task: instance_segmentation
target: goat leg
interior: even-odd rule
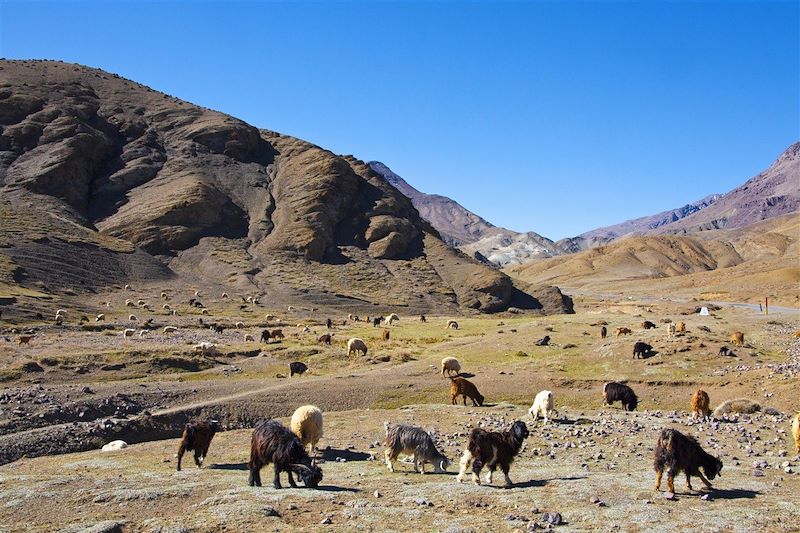
[[[655,490],[659,492],[660,488],[662,480],[663,470],[657,470],[656,473],[656,483]]]
[[[273,485],[275,489],[281,489],[282,487],[281,483],[279,478],[280,470],[279,466],[276,463],[274,466],[274,476]]]

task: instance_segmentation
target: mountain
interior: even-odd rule
[[[472,257],[491,265],[500,266],[523,263],[532,259],[550,257],[564,252],[555,242],[533,232],[520,233],[493,225],[448,197],[423,193],[412,186],[383,163],[373,160],[369,165],[410,200],[421,216],[435,228],[449,245],[459,248]]]
[[[569,311],[568,297],[555,307],[552,288],[541,289],[549,308],[514,285],[509,277],[448,247],[407,198],[368,165],[351,156],[341,156],[297,138],[258,129],[228,115],[202,108],[101,70],[55,61],[5,61],[0,61],[0,259],[0,283],[47,292],[88,292],[125,283],[184,283],[258,293],[273,305],[304,302],[319,306],[373,309],[375,305],[446,312],[461,308],[494,313],[512,305],[552,312]]]

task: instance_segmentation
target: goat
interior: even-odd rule
[[[318,343],[329,345],[331,345],[333,334],[322,334],[318,339]]]
[[[183,456],[186,451],[193,451],[195,464],[200,468],[206,456],[211,442],[216,432],[220,431],[220,427],[218,421],[214,420],[204,421],[187,423],[184,429],[177,454],[177,471],[181,471],[181,461]]]
[[[534,342],[535,346],[545,346],[549,345],[551,339],[550,336],[546,335],[544,337]]]
[[[484,396],[480,394],[476,386],[472,382],[460,377],[450,377],[451,383],[450,396],[451,394],[451,404],[456,405],[456,399],[460,394],[463,398],[463,403],[466,407],[467,398],[471,399],[474,406],[482,406],[484,401]]]
[[[163,328],[163,332],[164,334],[173,333],[177,332],[177,328],[173,326],[166,326]]]
[[[792,434],[794,438],[796,450],[796,453],[800,454],[800,413],[797,413],[793,419],[791,427],[792,429]]]
[[[33,338],[33,335],[23,335],[18,338],[18,344],[21,345],[25,344],[28,345]]]
[[[326,328],[328,329],[332,329],[333,327],[333,323],[331,319],[327,317],[326,322]]]
[[[676,325],[671,323],[667,325],[667,336],[670,337],[674,337],[676,333]]]
[[[260,469],[271,462],[274,466],[274,475],[273,486],[277,489],[282,488],[279,476],[281,472],[287,472],[289,482],[292,487],[297,487],[292,474],[297,474],[306,487],[317,487],[323,476],[322,470],[312,462],[299,437],[276,420],[260,421],[255,427],[251,440],[251,451],[248,466],[249,473],[248,482],[250,486],[261,486]]]
[[[540,414],[543,416],[545,425],[546,425],[551,414],[555,411],[554,406],[554,397],[552,392],[548,390],[543,390],[536,395],[533,403],[527,413],[532,416],[534,421],[537,421]]]
[[[456,358],[452,357],[444,357],[441,362],[441,370],[443,377],[445,374],[446,370],[450,376],[455,373],[457,375],[461,372],[461,367],[460,363]]]
[[[686,333],[686,326],[685,322],[681,321],[680,323],[679,321],[676,327],[676,332],[679,333]]]
[[[630,328],[622,327],[617,327],[615,330],[615,335],[618,337],[622,335],[629,335],[633,332]]]
[[[699,389],[691,396],[691,403],[692,417],[705,419],[711,416],[711,412],[709,407],[710,403],[710,399],[707,393],[701,389]]]
[[[601,326],[600,330],[600,334],[601,338],[605,339],[607,336],[607,329],[605,326]]]
[[[448,320],[446,328],[449,329],[453,329],[458,330],[459,326],[458,322],[454,320]]]
[[[741,331],[737,331],[733,333],[732,333],[729,340],[733,344],[740,347],[744,346],[744,335]]]
[[[646,358],[648,354],[652,351],[653,347],[647,343],[641,342],[635,342],[633,349],[633,358]]]
[[[505,477],[505,486],[508,488],[512,486],[512,482],[509,476],[510,467],[515,457],[519,452],[525,439],[529,436],[529,432],[524,422],[520,421],[515,421],[509,430],[502,432],[490,432],[480,428],[475,428],[471,431],[466,448],[460,462],[460,470],[456,480],[461,483],[468,467],[472,464],[472,472],[473,480],[476,484],[480,484],[479,474],[484,465],[488,468],[486,483],[491,485],[494,472],[499,465]]]
[[[255,339],[253,335],[251,334],[245,334],[243,337],[244,342],[255,342]]]
[[[414,471],[425,474],[425,464],[429,462],[434,465],[436,473],[445,473],[449,464],[449,459],[439,451],[431,435],[420,427],[402,424],[391,426],[388,421],[384,423],[386,434],[384,444],[387,448],[384,453],[387,467],[390,472],[395,472],[393,463],[401,453],[414,456]]]
[[[427,320],[425,315],[420,315],[420,319],[419,317],[420,322],[421,322],[425,323]]]
[[[372,323],[373,327],[379,327],[381,322],[385,319],[381,316],[382,317],[376,317],[372,319]]]
[[[357,355],[362,352],[365,357],[368,350],[366,345],[363,339],[357,338],[350,338],[347,344],[348,352],[348,356],[349,356],[355,353]]]
[[[260,342],[265,343],[269,343],[269,341],[271,337],[269,330],[265,329],[261,331]]]
[[[307,365],[301,362],[291,362],[288,364],[290,371],[290,377],[296,374],[301,375],[307,371],[308,369]]]
[[[321,410],[317,407],[313,405],[305,405],[296,409],[291,418],[290,425],[291,429],[299,438],[303,446],[310,445],[309,453],[313,452],[323,434],[323,416]]]
[[[622,403],[624,411],[632,411],[636,409],[638,405],[638,398],[632,389],[626,385],[616,382],[606,382],[603,387],[604,405],[610,405],[616,401],[620,401]]]
[[[721,471],[723,464],[719,459],[705,452],[696,440],[692,437],[685,435],[674,429],[663,429],[658,438],[654,453],[654,469],[656,473],[656,490],[660,490],[662,476],[665,468],[667,468],[667,479],[669,491],[674,493],[674,476],[683,470],[686,476],[687,488],[692,491],[690,476],[694,475],[700,478],[707,488],[713,488],[706,476],[713,480]]]
[[[390,331],[388,330],[384,330],[382,336],[384,341],[388,341],[390,338]]]
[[[641,324],[641,328],[646,330],[656,328],[656,324],[650,321],[643,321]]]
[[[274,339],[281,340],[285,338],[285,336],[283,333],[282,329],[276,329],[269,332],[270,333],[270,337]]]

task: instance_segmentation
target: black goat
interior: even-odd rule
[[[719,459],[705,452],[697,441],[692,437],[685,435],[674,429],[663,429],[659,435],[654,453],[654,469],[656,473],[656,490],[660,490],[662,476],[665,468],[667,469],[669,491],[674,493],[674,476],[682,471],[685,473],[688,490],[693,490],[691,485],[690,476],[694,475],[700,478],[707,488],[712,489],[711,484],[705,476],[713,480],[717,475],[721,475],[722,463]],[[700,471],[701,467],[705,475]]]
[[[469,437],[467,447],[460,461],[460,471],[457,477],[458,482],[462,482],[467,469],[472,462],[473,482],[480,484],[479,474],[484,464],[488,469],[486,483],[491,485],[493,473],[499,465],[504,474],[506,487],[512,487],[512,482],[509,476],[510,465],[520,450],[524,441],[529,435],[527,427],[523,421],[515,421],[509,430],[502,432],[490,432],[477,427],[473,429]]]
[[[301,362],[291,362],[288,364],[290,371],[290,377],[296,374],[301,375],[307,371],[308,369],[307,365]]]
[[[633,358],[646,358],[648,354],[652,351],[653,347],[647,343],[641,342],[635,342],[633,349]]]
[[[265,329],[263,329],[259,340],[263,343],[269,343],[269,341],[271,337],[269,330]]]
[[[183,456],[186,451],[194,451],[194,460],[198,468],[201,466],[207,454],[211,442],[216,432],[221,430],[217,420],[211,420],[209,421],[203,421],[187,423],[184,429],[177,456],[177,471],[181,471],[181,461]]]
[[[282,489],[279,476],[281,472],[287,472],[289,482],[292,487],[297,487],[292,474],[297,474],[306,487],[317,487],[323,476],[322,470],[312,462],[300,440],[291,430],[277,421],[271,420],[260,422],[256,425],[252,436],[250,458],[248,463],[249,473],[248,481],[250,486],[261,486],[260,469],[271,462],[274,466],[274,477],[273,486],[277,489]]]
[[[632,389],[626,385],[616,382],[609,382],[604,384],[603,390],[604,400],[604,404],[610,405],[616,401],[620,401],[622,404],[625,411],[632,411],[636,409],[638,405],[638,398]]]
[[[372,323],[373,327],[378,327],[384,319],[382,316],[380,317],[376,317],[372,319]]]

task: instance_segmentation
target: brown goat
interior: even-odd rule
[[[735,345],[740,347],[744,345],[744,333],[742,332],[737,331],[737,332],[732,333],[729,339],[731,343]]]
[[[207,454],[211,442],[216,432],[220,430],[218,422],[213,420],[207,422],[205,421],[187,423],[183,432],[177,455],[177,471],[181,471],[181,461],[183,456],[186,451],[194,451],[194,460],[198,468],[201,466]]]
[[[390,337],[390,331],[388,330],[384,330],[383,333],[383,339],[384,341],[388,341]]]
[[[467,398],[471,399],[474,406],[482,406],[484,401],[484,396],[480,394],[475,385],[466,379],[459,377],[450,377],[451,381],[451,387],[450,392],[451,398],[451,402],[454,406],[456,404],[456,400],[459,395],[463,396],[463,403],[466,407]]]
[[[691,396],[691,409],[693,418],[700,418],[705,419],[709,417],[711,413],[709,406],[710,404],[710,400],[708,395],[703,389],[699,389]]]
[[[18,344],[21,345],[25,344],[29,344],[31,340],[33,337],[32,335],[29,335],[25,336],[20,336],[18,339]]]
[[[318,339],[318,343],[329,345],[331,345],[333,334],[322,334]]]
[[[632,334],[632,330],[628,328],[624,327],[617,327],[615,331],[616,336],[618,337],[622,335],[628,335]]]
[[[492,476],[498,465],[504,474],[506,487],[512,487],[512,482],[509,476],[510,465],[520,450],[525,439],[529,436],[529,432],[524,422],[520,421],[515,421],[509,430],[501,432],[492,432],[479,428],[475,428],[471,431],[465,451],[460,461],[460,470],[456,480],[462,483],[467,469],[471,463],[473,480],[476,484],[480,484],[479,474],[484,465],[488,468],[486,479],[487,484],[492,484]]]
[[[641,328],[646,330],[648,329],[652,329],[657,327],[656,324],[650,321],[643,321],[641,324]]]
[[[270,337],[274,339],[284,339],[285,337],[281,329],[276,329],[271,331],[270,332]]]
[[[662,476],[664,469],[668,468],[668,487],[670,492],[674,493],[674,476],[682,471],[686,474],[687,489],[692,490],[690,476],[694,475],[700,478],[707,488],[712,488],[710,482],[705,476],[713,480],[720,472],[723,466],[720,460],[705,452],[697,441],[692,437],[685,435],[674,429],[663,429],[659,435],[654,453],[654,469],[656,473],[656,490],[660,490]]]
[[[607,329],[605,326],[601,326],[600,331],[600,335],[603,339],[607,337]]]
[[[686,325],[685,323],[681,321],[680,323],[679,321],[676,327],[676,332],[679,333],[686,333]]]

